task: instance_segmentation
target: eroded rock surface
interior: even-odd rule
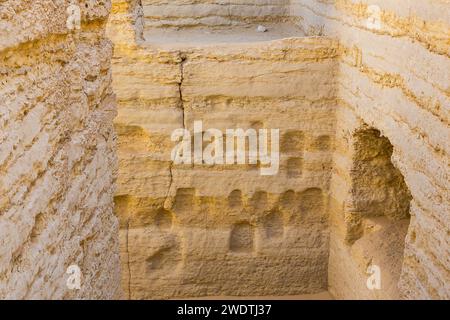
[[[449,241],[448,232],[450,224],[449,181],[449,113],[450,109],[449,86],[450,49],[449,4],[438,0],[426,1],[359,1],[340,0],[325,2],[318,0],[292,0],[292,13],[301,18],[299,23],[306,32],[310,29],[321,29],[325,35],[338,38],[343,49],[340,66],[339,81],[339,107],[337,113],[336,148],[331,191],[330,212],[331,222],[329,284],[330,291],[336,298],[391,298],[398,293],[391,290],[368,290],[364,282],[368,277],[366,265],[359,263],[361,256],[355,255],[352,246],[345,243],[353,216],[349,211],[352,207],[352,178],[357,141],[355,133],[366,125],[379,131],[392,145],[393,153],[391,159],[394,166],[403,177],[407,188],[411,195],[410,210],[411,219],[405,243],[405,249],[399,287],[400,297],[412,299],[428,298],[441,299],[450,297],[449,276]],[[385,248],[373,251],[364,261],[389,250]],[[374,10],[370,5],[377,5],[379,10]],[[401,204],[398,212],[404,212]]]
[[[0,298],[134,298],[138,299],[213,296],[282,296],[329,291],[335,298],[366,299],[450,299],[449,211],[449,90],[450,50],[449,5],[447,1],[265,0],[252,1],[194,0],[114,0],[108,35],[115,44],[112,73],[110,59],[114,48],[104,32],[111,5],[109,1],[2,0],[0,10]],[[196,120],[202,120],[204,129],[280,129],[280,168],[276,175],[262,176],[262,163],[236,165],[197,163],[182,166],[171,161],[172,131],[182,128],[192,131]],[[82,276],[80,291],[67,287],[68,266],[79,266]],[[119,177],[114,189],[117,166],[113,120],[116,113],[111,81],[120,103],[115,125],[118,136]],[[366,284],[372,270],[380,270],[381,290],[372,290]],[[68,23],[75,1],[80,11],[80,29],[75,18]],[[123,296],[120,287],[119,263],[122,267]],[[267,32],[256,31],[261,24]]]
[[[113,213],[113,171],[116,167],[115,136],[112,121],[116,114],[114,97],[111,87],[110,59],[112,54],[112,43],[106,39],[104,32],[110,5],[108,1],[94,6],[81,5],[81,29],[68,30],[66,23],[70,1],[30,1],[9,0],[0,2],[0,299],[72,299],[77,298],[106,299],[120,296],[118,241],[118,222]],[[72,290],[66,285],[69,275],[65,273],[71,265],[78,266],[82,274],[80,290]]]
[[[163,48],[148,42],[131,49],[127,46],[116,46],[115,87],[121,106],[116,123],[119,135],[120,172],[116,201],[122,228],[123,268],[127,267],[123,282],[131,298],[181,297],[218,295],[252,295],[316,293],[326,290],[328,239],[326,212],[326,198],[331,172],[322,169],[331,166],[331,149],[336,101],[334,79],[337,45],[329,40],[292,39],[248,43],[205,45],[180,44]],[[224,132],[228,128],[281,128],[281,147],[284,153],[280,160],[280,174],[275,176],[261,176],[258,165],[175,165],[170,158],[174,143],[170,140],[173,129],[182,128],[193,129],[194,120],[202,120],[204,128],[217,128]],[[316,82],[307,82],[313,73]]]
[[[315,292],[328,289],[336,298],[449,298],[448,232],[449,226],[448,176],[449,97],[448,92],[449,48],[448,5],[440,1],[397,3],[377,0],[378,12],[366,2],[295,0],[245,2],[203,1],[164,2],[158,1],[115,1],[109,30],[116,47],[114,63],[115,86],[119,99],[119,115],[116,121],[119,138],[120,169],[116,211],[121,220],[123,283],[130,298],[145,298],[213,295],[279,295]],[[174,145],[169,136],[177,127],[192,129],[194,120],[202,120],[206,128],[281,128],[281,165],[279,175],[261,178],[257,166],[181,166],[171,163],[170,152]],[[369,290],[367,286],[368,268],[374,265],[381,267],[382,290]],[[268,33],[255,31],[260,23],[268,28]]]

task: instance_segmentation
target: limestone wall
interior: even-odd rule
[[[111,3],[103,1],[93,6],[81,0],[82,21],[80,30],[69,31],[66,26],[68,1],[35,1],[8,0],[0,2],[0,299],[60,299],[85,298],[100,299],[113,298],[119,296],[118,224],[113,212],[114,172],[116,167],[115,142],[112,120],[116,114],[114,97],[111,87],[110,59],[113,45],[105,37],[104,30]],[[66,284],[68,277],[65,270],[72,265],[78,265],[82,273],[81,290],[69,290]]]
[[[0,298],[56,299],[161,298],[230,295],[286,295],[330,291],[335,298],[363,298],[450,299],[449,209],[450,93],[448,86],[450,65],[450,5],[447,1],[331,0],[192,1],[114,0],[108,35],[116,44],[111,73],[112,44],[104,34],[111,5],[109,1],[76,1],[81,11],[80,31],[67,29],[69,0],[0,0]],[[181,128],[193,131],[194,121],[202,120],[205,130],[280,128],[281,153],[279,174],[262,177],[260,164],[222,165],[175,165],[171,160],[173,130]],[[80,291],[67,287],[67,267],[77,265],[82,274]],[[372,266],[380,266],[382,290],[369,290],[366,284]],[[200,42],[174,44],[187,33],[177,33],[180,28],[191,30],[202,29]],[[271,24],[266,40],[246,36],[258,24]],[[155,46],[150,39],[167,26],[177,34],[168,45],[160,45],[169,33],[162,33]],[[117,116],[112,82],[120,104]],[[157,30],[144,39],[144,29]],[[273,31],[289,34],[278,39]],[[228,30],[225,38],[219,38],[225,26]],[[288,26],[293,21],[304,31]],[[115,129],[118,133],[118,167]]]
[[[335,128],[336,90],[335,86],[337,43],[326,39],[290,39],[250,43],[190,45],[173,48],[143,43],[130,34],[128,41],[115,37],[114,88],[118,96],[119,112],[116,122],[119,139],[120,168],[116,198],[116,209],[121,221],[121,246],[124,290],[132,299],[232,295],[283,295],[320,292],[326,290],[328,257],[327,198],[331,175],[332,147]],[[280,172],[273,176],[261,176],[258,165],[174,165],[169,155],[176,144],[170,140],[172,132],[181,127],[192,131],[195,120],[202,120],[204,129],[265,128],[280,128],[282,153]],[[124,7],[118,5],[113,8],[110,33],[113,37],[123,24],[136,23],[138,16],[132,6]]]
[[[114,63],[114,86],[119,98],[119,115],[116,121],[119,138],[120,168],[116,206],[121,222],[123,284],[129,298],[216,295],[292,294],[327,289],[337,298],[449,298],[448,212],[449,92],[448,88],[449,52],[448,2],[443,1],[349,1],[291,0],[288,15],[267,11],[275,23],[280,15],[298,23],[308,38],[295,31],[293,39],[232,43],[221,44],[207,38],[202,45],[185,43],[175,47],[150,44],[154,33],[143,39],[143,29],[151,27],[185,27],[200,26],[214,29],[266,20],[266,6],[257,5],[248,13],[245,6],[240,8],[244,18],[222,14],[233,7],[203,2],[163,3],[117,0],[114,5],[109,33],[116,44]],[[171,133],[178,128],[192,129],[194,120],[202,120],[206,128],[283,128],[281,172],[275,177],[260,177],[258,166],[177,166],[170,163]],[[381,267],[382,290],[369,290],[367,286],[368,268],[374,265]]]
[[[332,227],[329,276],[330,292],[338,298],[392,298],[393,291],[370,291],[365,287],[366,267],[376,253],[359,254],[355,248],[345,240],[352,223],[349,211],[352,185],[351,181],[354,134],[364,124],[379,130],[393,145],[393,162],[400,171],[412,196],[410,212],[411,220],[406,241],[404,261],[401,274],[400,291],[403,298],[450,298],[450,289],[448,280],[450,276],[449,245],[450,206],[448,197],[450,136],[449,128],[450,92],[448,87],[450,64],[450,56],[449,1],[432,0],[426,1],[363,1],[337,0],[333,1],[291,0],[291,12],[307,33],[320,30],[322,34],[340,39],[342,50],[339,78],[339,92],[340,102],[337,120],[337,145],[331,193],[332,197],[331,217]],[[372,15],[368,5],[376,4],[380,9],[380,29],[366,23]],[[388,248],[378,248],[387,252]]]
[[[280,22],[288,19],[289,13],[289,0],[175,0],[142,0],[144,16],[148,27],[193,27],[204,26],[215,27],[237,25],[245,25],[250,23],[267,22]]]

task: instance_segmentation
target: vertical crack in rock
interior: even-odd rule
[[[186,129],[185,114],[184,102],[183,97],[182,87],[184,79],[184,65],[187,59],[186,54],[182,52],[179,52],[180,62],[180,80],[178,84],[179,102],[178,106],[182,112],[182,123],[183,129]],[[169,168],[169,179],[170,179],[163,206],[166,209],[170,209],[172,202],[170,198],[171,191],[173,183],[173,161],[171,158]]]
[[[165,210],[166,209],[170,209],[172,205],[172,204],[169,198],[172,187],[173,181],[173,162],[171,159],[169,167],[169,179],[170,179],[168,188],[166,194],[163,206]]]
[[[180,80],[178,88],[179,90],[179,107],[182,111],[182,118],[183,128],[186,129],[185,116],[185,112],[183,96],[182,87],[184,80],[184,65],[187,59],[186,53],[180,52],[180,60],[181,58],[180,65]]]
[[[128,278],[128,300],[132,299],[131,298],[131,281],[132,277],[130,265],[130,261],[129,244],[129,235],[130,219],[127,220],[126,233],[126,245],[125,243],[126,248],[127,260]]]

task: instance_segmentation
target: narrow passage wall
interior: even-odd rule
[[[350,202],[353,134],[365,124],[380,131],[393,145],[392,163],[399,169],[412,196],[410,212],[411,220],[406,241],[404,261],[400,284],[400,292],[403,298],[450,298],[450,261],[449,257],[450,199],[448,195],[450,138],[449,126],[450,104],[449,78],[450,62],[450,4],[446,1],[435,0],[425,1],[411,1],[291,0],[291,12],[305,31],[321,30],[324,35],[339,39],[342,47],[339,80],[339,109],[337,119],[337,146],[331,194],[332,198],[331,217],[332,225],[329,278],[330,291],[338,298],[388,298],[384,292],[370,291],[365,288],[365,284],[356,287],[353,269],[346,264],[353,259],[352,246],[345,243],[350,221],[347,209]],[[362,279],[367,277],[365,264],[357,268]]]
[[[8,0],[0,2],[0,299],[103,299],[119,297],[120,293],[118,243],[118,222],[113,213],[114,173],[116,167],[115,138],[112,121],[115,116],[115,101],[111,86],[110,58],[112,54],[112,43],[105,38],[104,30],[111,3],[105,0],[92,7],[88,1],[81,1],[81,30],[69,30],[66,25],[69,1],[35,1]],[[81,290],[70,290],[66,283],[69,276],[66,272],[71,265],[79,266],[81,273]]]

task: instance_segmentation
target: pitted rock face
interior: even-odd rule
[[[449,236],[450,215],[448,167],[450,150],[449,127],[450,5],[440,0],[393,1],[319,0],[120,0],[106,1],[0,0],[0,298],[25,299],[103,299],[118,298],[143,299],[215,296],[279,296],[324,293],[338,299],[449,299]],[[179,128],[193,133],[196,121],[203,121],[203,130],[187,137],[192,150],[202,152],[210,146],[203,138],[215,128],[216,139],[226,147],[226,129],[261,130],[279,129],[279,162],[273,175],[260,174],[267,165],[263,160],[233,164],[226,162],[212,165],[195,156],[190,163],[178,164],[170,157],[175,144],[170,135]]]
[[[449,30],[441,13],[449,7],[435,0],[425,4],[418,1],[410,3],[409,10],[387,1],[369,5],[348,1],[293,0],[289,1],[191,1],[176,2],[151,1],[133,2],[115,1],[109,32],[115,41],[114,85],[119,101],[118,129],[120,166],[116,202],[132,198],[127,206],[116,206],[116,212],[122,221],[123,285],[131,298],[243,295],[278,295],[312,293],[329,290],[336,298],[444,298],[449,296],[445,281],[446,242],[445,229],[449,207],[442,194],[448,190],[448,183],[439,171],[448,160],[448,143],[441,137],[449,135],[445,111],[437,106],[450,105],[445,90],[449,78],[439,65],[449,66],[448,47],[444,40]],[[224,132],[228,128],[280,128],[280,166],[278,174],[272,177],[260,177],[261,163],[240,165],[181,165],[172,163],[170,155],[173,145],[170,135],[177,127],[192,130],[197,119]],[[382,271],[383,290],[369,290],[366,285],[368,263],[378,264]],[[153,256],[168,262],[149,269]],[[402,59],[409,52],[417,52],[416,59]],[[261,24],[268,32],[257,32]],[[424,245],[437,242],[442,244],[431,247]],[[424,186],[433,199],[424,195]],[[119,30],[129,30],[126,37]]]

